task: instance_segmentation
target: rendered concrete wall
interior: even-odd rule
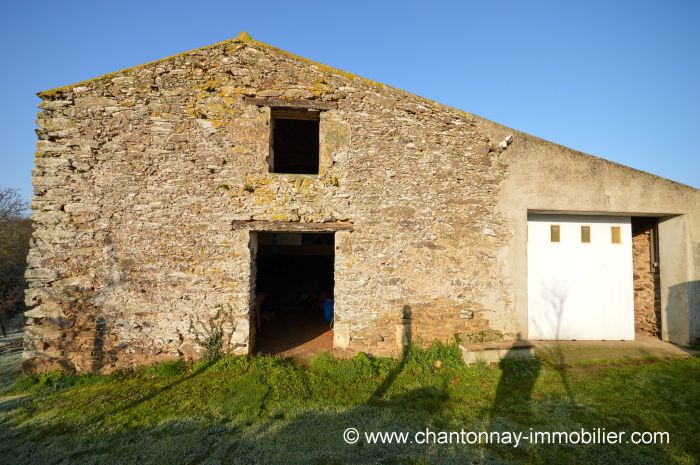
[[[661,263],[661,275],[662,335],[662,339],[675,342],[686,343],[691,339],[689,333],[692,329],[693,312],[689,312],[685,310],[694,306],[690,292],[690,279],[688,275],[688,270],[691,265],[688,250],[690,245],[686,239],[688,235],[686,216],[675,216],[661,219],[659,223],[659,248]]]
[[[527,334],[527,264],[526,219],[528,213],[564,213],[660,217],[659,231],[661,268],[662,322],[666,327],[663,338],[675,343],[687,344],[699,335],[691,323],[700,312],[696,281],[700,281],[700,191],[656,176],[569,149],[526,134],[517,132],[485,120],[480,120],[478,128],[494,140],[511,135],[513,140],[505,154],[508,176],[503,188],[498,194],[500,210],[506,214],[514,234],[499,255],[506,273],[513,281],[512,293],[514,321],[523,333]]]

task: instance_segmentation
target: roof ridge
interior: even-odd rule
[[[128,71],[163,62],[194,52],[205,50],[229,43],[249,43],[273,51],[291,58],[311,64],[325,71],[340,75],[349,79],[358,79],[365,83],[381,89],[388,88],[417,97],[426,102],[448,107],[471,116],[475,116],[465,111],[409,92],[403,89],[380,82],[372,80],[356,74],[316,61],[307,58],[261,41],[254,39],[247,31],[241,31],[233,38],[223,40],[216,43],[188,50],[161,58],[110,72],[73,83],[41,91],[36,94],[42,98],[50,98],[61,92],[65,92],[72,88],[107,78],[115,76]]]
[[[379,89],[390,89],[418,99],[430,105],[435,105],[455,111],[478,122],[490,124],[551,144],[561,147],[579,156],[591,157],[605,162],[652,176],[695,191],[700,191],[698,188],[646,171],[575,149],[563,145],[504,125],[481,116],[473,114],[459,108],[426,98],[397,87],[365,78],[338,68],[315,61],[252,38],[248,32],[242,30],[233,38],[227,39],[213,44],[184,51],[176,54],[118,70],[74,83],[39,92],[36,94],[42,98],[49,99],[72,88],[110,77],[117,76],[122,73],[154,64],[164,62],[189,53],[205,50],[226,44],[239,43],[246,43],[270,50],[296,60],[316,66],[322,71],[336,74],[352,80],[356,79]]]

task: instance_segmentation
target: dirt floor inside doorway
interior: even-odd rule
[[[332,233],[264,233],[258,233],[258,245],[256,257],[256,352],[280,355],[297,359],[308,359],[320,351],[329,351],[333,349],[332,314],[334,281],[334,237]]]

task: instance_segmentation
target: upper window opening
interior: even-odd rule
[[[621,242],[621,228],[618,226],[612,226],[611,229],[611,239],[613,244],[620,244]]]
[[[550,238],[551,242],[556,243],[560,242],[560,226],[558,225],[551,225],[550,228]]]
[[[590,226],[581,226],[581,242],[584,243],[590,243],[591,241],[591,231]]]
[[[320,127],[319,112],[304,110],[283,110],[271,109],[272,150],[270,162],[270,172],[277,173],[304,174],[319,174],[319,131]]]

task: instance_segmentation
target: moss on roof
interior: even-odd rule
[[[236,42],[240,42],[253,41],[249,34],[245,32],[240,32],[236,38],[232,39],[227,39],[216,43],[182,52],[162,58],[133,66],[81,81],[47,90],[41,91],[36,94],[41,98],[46,99],[50,99],[63,92],[68,91],[73,88],[88,84],[92,82],[115,77],[123,73],[151,65],[165,62],[190,53],[213,48],[218,46]]]
[[[413,94],[405,90],[366,78],[295,54],[252,38],[249,33],[242,31],[234,38],[222,41],[217,43],[186,51],[166,57],[112,72],[75,83],[43,91],[36,93],[40,98],[48,100],[57,99],[62,93],[69,92],[72,88],[81,86],[97,81],[116,77],[126,72],[158,63],[166,62],[173,59],[190,53],[209,49],[226,44],[245,43],[280,54],[315,67],[324,72],[341,76],[351,80],[357,80],[378,90],[388,89],[418,99],[428,105],[435,105],[449,109],[467,118],[473,118],[477,116],[458,108],[443,104],[427,98]]]
[[[116,77],[126,72],[138,69],[147,66],[168,61],[191,53],[212,48],[223,45],[237,43],[246,43],[258,46],[306,63],[315,66],[320,70],[339,75],[351,79],[358,79],[368,84],[381,88],[390,87],[382,83],[370,80],[362,77],[303,57],[286,51],[260,41],[255,40],[246,31],[241,31],[235,38],[226,40],[213,44],[198,48],[185,51],[169,56],[112,72],[82,81],[39,92],[36,94],[43,99],[51,99],[55,98],[62,93],[70,91],[72,88],[82,86],[97,81]]]

